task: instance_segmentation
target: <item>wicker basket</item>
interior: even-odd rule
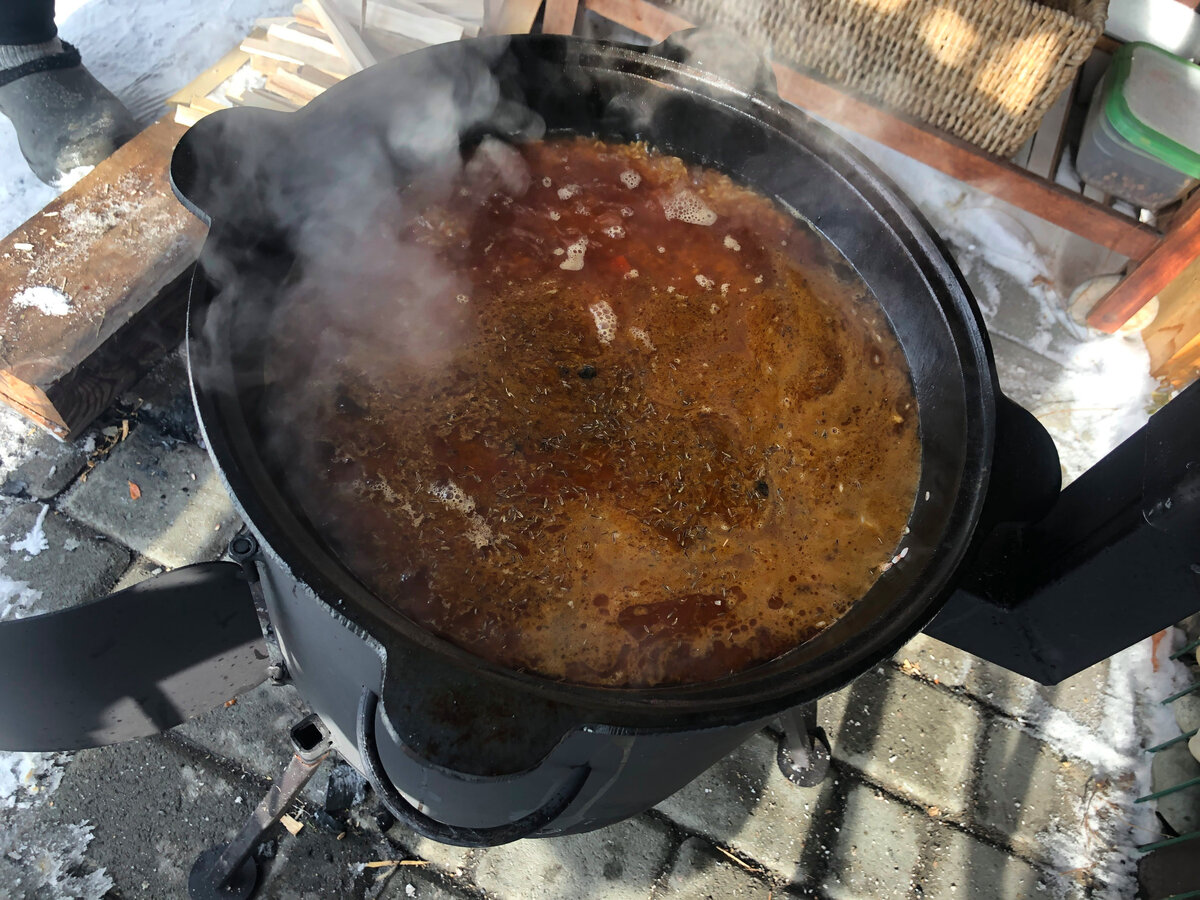
[[[1010,156],[1033,134],[1045,113],[1092,50],[1104,27],[1107,0],[857,0],[679,0],[671,5],[693,21],[730,28],[771,49],[777,60],[789,62],[893,109],[900,110],[997,155]]]

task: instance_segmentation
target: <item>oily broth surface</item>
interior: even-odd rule
[[[384,205],[364,239],[338,261],[336,278],[302,278],[291,290],[267,354],[268,415],[280,467],[307,514],[348,566],[375,594],[427,629],[494,663],[579,683],[635,687],[707,681],[774,658],[830,625],[867,591],[899,548],[920,472],[916,408],[904,358],[880,308],[811,228],[719,173],[633,146],[564,138],[510,148],[485,144],[464,171],[431,178],[407,194],[407,212]]]

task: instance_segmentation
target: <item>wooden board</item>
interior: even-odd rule
[[[526,34],[531,30],[541,6],[541,0],[504,0],[495,14],[489,17],[484,30],[491,34]]]
[[[241,49],[250,54],[282,61],[314,66],[336,74],[346,75],[351,74],[349,65],[345,60],[299,44],[281,41],[276,38],[259,39],[255,38],[246,38],[241,45]]]
[[[311,10],[320,22],[322,30],[327,34],[343,58],[348,63],[352,74],[375,64],[376,60],[373,54],[365,44],[361,37],[328,0],[304,0],[304,4]]]
[[[1083,237],[1131,258],[1140,259],[1156,248],[1160,233],[1100,204],[1080,198],[1077,194],[1022,170],[1005,159],[988,154],[959,139],[897,113],[882,110],[835,87],[780,63],[774,66],[780,97],[807,111],[878,142]],[[583,0],[586,8],[657,41],[692,25],[687,19],[642,0]]]
[[[177,201],[166,179],[170,156],[184,129],[166,116],[130,141],[95,170],[0,242],[0,399],[64,438],[75,436],[180,338],[183,323],[180,305],[181,279],[197,257],[207,229]]]
[[[1200,189],[1184,203],[1170,223],[1168,232],[1151,252],[1145,256],[1117,286],[1099,301],[1087,317],[1088,324],[1103,331],[1114,332],[1153,297],[1169,285],[1200,253]]]
[[[205,70],[191,82],[167,99],[167,104],[187,104],[195,97],[203,97],[215,89],[251,59],[249,55],[239,48],[233,48],[220,61]]]
[[[548,34],[570,34],[574,31],[579,5],[579,0],[546,0],[543,16],[543,23],[542,32]]]

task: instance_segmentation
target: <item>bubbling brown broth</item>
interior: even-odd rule
[[[876,300],[816,232],[766,199],[714,171],[633,145],[564,138],[512,147],[485,143],[461,172],[435,173],[404,194],[404,204],[378,216],[362,241],[337,262],[338,277],[301,277],[291,289],[267,353],[268,403],[281,468],[309,517],[366,587],[423,627],[493,663],[576,683],[636,687],[709,681],[774,658],[827,628],[867,591],[900,548],[921,465],[916,406],[904,357]]]

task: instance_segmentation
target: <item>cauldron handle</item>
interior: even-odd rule
[[[428,838],[446,844],[467,847],[492,847],[529,837],[561,815],[579,794],[590,773],[590,766],[585,765],[574,770],[555,795],[539,808],[514,822],[497,826],[478,828],[451,825],[437,820],[423,813],[407,800],[393,784],[383,768],[375,736],[375,723],[379,697],[370,687],[363,689],[357,716],[357,744],[365,774],[378,798],[397,820]]]
[[[0,695],[0,751],[58,751],[105,745],[158,733],[214,708],[266,679],[268,657],[250,589],[241,566],[232,562],[210,562],[177,569],[151,578],[115,594],[66,609],[0,623],[0,682],[7,687]]]

